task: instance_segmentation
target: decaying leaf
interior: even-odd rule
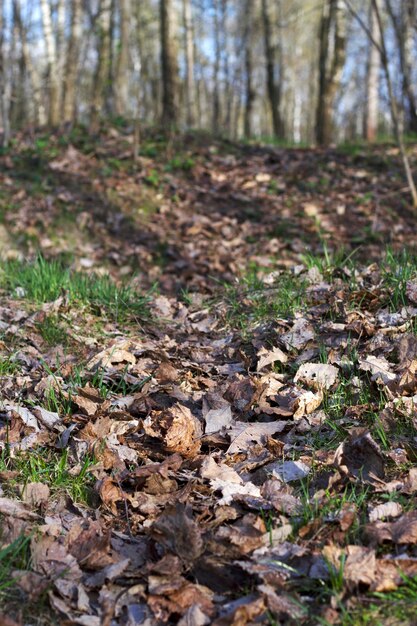
[[[157,541],[162,544],[169,550],[185,561],[192,561],[202,554],[204,547],[200,529],[197,522],[193,519],[191,509],[185,505],[177,503],[175,507],[167,507],[165,511],[151,527],[152,534]]]
[[[50,495],[50,490],[47,484],[41,483],[27,483],[24,488],[22,494],[22,498],[25,503],[32,507],[36,508],[47,503],[49,499]]]
[[[295,321],[291,330],[280,337],[289,351],[294,349],[299,350],[305,347],[307,343],[315,338],[315,332],[313,327],[309,321],[303,318],[300,318]]]
[[[294,382],[301,381],[317,390],[326,389],[330,389],[336,381],[338,377],[338,369],[334,366],[329,364],[311,363],[305,363],[300,366],[294,378]]]
[[[144,430],[147,435],[160,439],[167,452],[172,453],[178,453],[186,457],[192,457],[197,454],[201,446],[201,440],[202,430],[200,422],[191,412],[189,408],[177,403],[171,408],[162,412],[155,412],[143,421],[143,426]]]
[[[372,508],[369,513],[369,518],[371,522],[387,518],[395,518],[399,516],[403,511],[402,507],[399,503],[395,502],[385,502],[387,503],[380,504]]]
[[[397,376],[391,369],[391,364],[383,357],[378,358],[372,355],[368,355],[365,359],[360,359],[360,368],[364,371],[370,371],[372,380],[386,384],[396,380]]]
[[[226,431],[231,441],[231,443],[227,451],[230,454],[237,452],[241,450],[246,450],[255,443],[264,443],[267,437],[280,432],[285,428],[287,422],[281,421],[275,421],[277,422],[255,423],[250,424],[243,422],[236,422],[230,427]]]
[[[269,365],[275,363],[277,360],[281,363],[286,363],[288,360],[288,356],[279,348],[275,346],[272,350],[268,350],[264,347],[259,350],[257,354],[258,358],[257,371],[260,371]]]
[[[378,445],[366,429],[354,429],[349,438],[339,446],[334,455],[334,464],[342,473],[349,474],[363,480],[370,481],[383,478],[385,473],[384,466],[384,458]]]

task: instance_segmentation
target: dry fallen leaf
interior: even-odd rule
[[[36,508],[48,502],[50,495],[50,491],[48,485],[39,482],[29,483],[26,484],[22,493],[22,498],[25,503],[29,505]]]
[[[317,390],[326,389],[330,389],[336,381],[338,377],[338,368],[330,364],[310,363],[305,363],[300,366],[294,378],[294,382],[301,381]]]
[[[257,354],[258,358],[257,371],[260,371],[265,368],[265,367],[278,361],[281,363],[285,363],[288,361],[288,357],[280,348],[276,347],[270,350],[265,349],[267,348],[262,347]]]
[[[230,454],[243,450],[247,451],[249,447],[255,443],[264,443],[267,437],[275,434],[281,432],[288,423],[284,421],[274,421],[276,422],[254,423],[236,422],[230,427],[225,430],[230,437],[231,443],[227,451]]]
[[[374,440],[366,429],[354,429],[349,438],[339,446],[335,452],[334,459],[334,464],[342,473],[351,475],[364,480],[372,482],[375,478],[381,480],[384,476],[384,458],[378,445]]]
[[[4,497],[0,497],[0,514],[2,515],[25,520],[37,519],[38,515],[29,509],[26,504],[13,499]]]
[[[364,371],[370,371],[372,380],[378,382],[382,382],[383,384],[387,384],[397,379],[397,375],[391,371],[391,364],[383,357],[378,358],[372,355],[368,355],[365,359],[359,359],[360,369]]]
[[[400,516],[403,510],[402,507],[399,503],[390,501],[376,506],[371,509],[369,513],[369,518],[371,522],[387,518],[394,518]]]
[[[147,435],[160,439],[167,452],[180,454],[187,458],[195,456],[198,452],[201,446],[202,427],[199,421],[191,412],[189,408],[180,404],[177,404],[163,412],[154,412],[144,420],[143,425],[144,430]]]

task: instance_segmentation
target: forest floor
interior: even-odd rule
[[[92,139],[81,127],[64,136],[21,136],[0,157],[0,618],[3,625],[78,624],[86,626],[300,624],[415,624],[417,593],[417,231],[396,148],[347,146],[336,149],[284,149],[219,141],[200,133],[167,142],[154,131],[144,137],[138,162],[131,161],[132,137],[120,126]],[[417,147],[409,146],[411,161],[416,165]]]

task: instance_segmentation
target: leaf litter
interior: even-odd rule
[[[144,158],[139,171],[100,175],[100,161],[122,149],[123,137],[113,133],[102,138],[101,150],[86,156],[72,144],[48,165],[55,181],[51,202],[18,185],[4,156],[0,174],[19,203],[14,219],[5,214],[12,241],[31,228],[46,259],[51,252],[46,233],[37,232],[39,214],[47,215],[57,238],[55,253],[72,251],[75,269],[106,271],[119,281],[139,266],[134,282],[143,292],[157,281],[160,294],[151,294],[146,315],[110,313],[106,304],[71,302],[63,292],[55,301],[36,305],[23,290],[2,284],[0,311],[0,510],[1,518],[0,555],[22,537],[28,540],[26,551],[10,561],[7,572],[14,586],[0,587],[1,600],[14,624],[29,623],[21,599],[36,609],[36,622],[96,625],[203,624],[342,623],[346,609],[355,613],[376,593],[389,594],[406,587],[417,573],[416,445],[417,369],[415,274],[402,282],[370,260],[380,254],[381,242],[363,242],[363,261],[330,260],[317,231],[317,215],[328,236],[349,243],[346,233],[360,235],[375,219],[364,204],[352,202],[352,193],[366,193],[370,177],[357,177],[346,156],[317,152],[324,169],[331,156],[339,205],[342,197],[347,210],[336,213],[326,197],[304,191],[300,176],[316,181],[303,152],[250,148],[248,153],[222,154],[223,147],[192,146],[196,164],[186,175],[163,172],[163,162],[151,163],[162,178],[155,213],[132,228],[132,198],[142,195],[150,163]],[[77,206],[75,245],[54,224],[61,201]],[[398,246],[410,243],[413,232],[407,213],[399,213]],[[43,325],[51,314],[67,338],[48,343]],[[392,211],[379,216],[378,232],[392,233]],[[289,192],[303,210],[295,214],[284,204]],[[389,184],[388,178],[375,173],[382,194]],[[249,208],[255,201],[260,207],[255,220]],[[307,254],[303,233],[312,244]],[[20,255],[17,245],[6,256]]]

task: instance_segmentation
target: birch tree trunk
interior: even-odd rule
[[[196,118],[194,71],[194,52],[193,29],[191,5],[191,0],[183,0],[183,13],[184,35],[186,82],[186,95],[187,125],[189,129],[195,126]]]
[[[346,49],[346,26],[347,21],[346,11],[343,0],[325,0],[322,15],[320,27],[319,86],[318,101],[316,121],[316,141],[321,145],[329,145],[333,138],[333,111],[335,97],[340,85],[345,61]]]
[[[265,53],[267,92],[272,121],[273,133],[276,138],[283,138],[283,125],[280,111],[281,99],[281,88],[276,78],[277,66],[275,58],[270,11],[270,0],[262,0],[262,12],[264,44]]]
[[[161,51],[162,103],[162,123],[165,128],[171,130],[175,129],[178,125],[178,79],[177,52],[175,42],[173,4],[173,0],[160,0],[160,29]]]
[[[365,126],[364,133],[365,137],[369,142],[373,142],[377,139],[378,125],[379,103],[379,79],[381,64],[381,56],[377,46],[370,41],[369,44],[369,49],[367,73],[367,82],[366,89],[367,93],[366,102]],[[380,34],[377,19],[373,5],[371,4],[369,15],[369,27],[372,38],[379,46],[381,43]]]
[[[48,113],[48,122],[51,127],[55,127],[59,125],[60,119],[59,86],[59,79],[57,61],[57,57],[56,42],[54,38],[51,13],[51,8],[48,0],[40,0],[41,8],[43,32],[44,33],[47,70]]]
[[[98,128],[100,115],[103,109],[109,69],[110,57],[110,37],[111,15],[111,0],[101,0],[97,26],[98,34],[98,55],[93,85],[93,89],[91,105],[90,128],[91,132],[97,132]]]
[[[130,21],[131,19],[131,5],[130,0],[119,0],[120,20],[120,37],[118,49],[118,53],[116,63],[114,85],[114,102],[116,115],[123,116],[127,116],[129,96],[129,78],[128,74],[129,64]]]

